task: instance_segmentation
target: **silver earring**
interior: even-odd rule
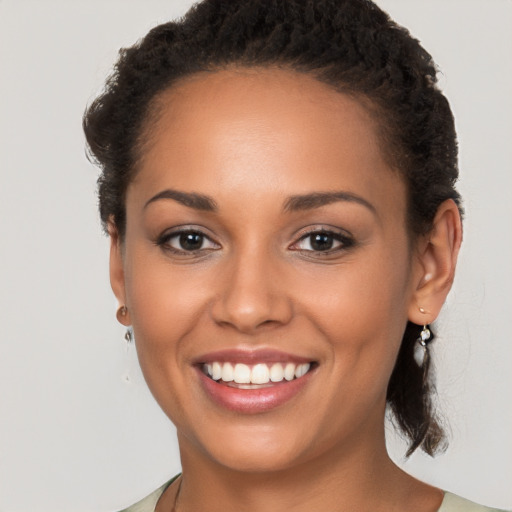
[[[423,367],[428,356],[428,345],[431,340],[432,335],[428,325],[424,325],[422,330],[416,342],[414,349],[414,357],[415,361],[420,368]]]
[[[132,366],[133,366],[132,361],[132,348],[134,339],[132,327],[127,327],[124,337],[126,342],[125,347],[125,361],[126,369],[122,377],[123,381],[128,384],[131,382]]]
[[[133,340],[133,336],[132,331],[130,328],[127,328],[127,329],[124,336],[125,339],[128,344],[131,344]]]

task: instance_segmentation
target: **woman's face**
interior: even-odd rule
[[[194,76],[162,95],[154,121],[149,125],[140,170],[126,192],[127,225],[122,257],[113,238],[112,282],[119,299],[127,304],[143,373],[156,400],[177,426],[183,456],[204,457],[228,467],[248,471],[285,468],[319,457],[330,457],[382,441],[386,389],[406,323],[421,270],[411,251],[406,228],[406,190],[398,173],[388,167],[377,140],[375,124],[360,103],[309,77],[281,70],[234,70]]]

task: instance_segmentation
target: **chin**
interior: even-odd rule
[[[198,432],[187,436],[187,441],[180,439],[180,444],[183,450],[183,440],[188,444],[191,438],[195,438],[193,443],[195,450],[199,449],[201,459],[205,455],[214,463],[232,471],[250,473],[266,473],[286,470],[299,465],[314,457],[316,451],[322,449],[305,429],[298,430],[291,425],[276,425],[272,426],[267,423],[266,425],[225,425],[218,428],[212,428],[207,432]]]
[[[297,452],[293,450],[288,451],[284,450],[282,446],[278,447],[271,447],[267,446],[263,447],[250,447],[246,446],[232,446],[227,450],[220,450],[220,453],[212,453],[210,454],[218,464],[233,471],[244,473],[266,473],[282,471],[296,466],[300,463]]]

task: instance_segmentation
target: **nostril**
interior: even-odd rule
[[[254,255],[254,246],[252,253],[245,252],[239,255],[236,261],[232,261],[228,272],[225,268],[219,270],[217,295],[211,306],[211,313],[213,320],[218,324],[224,326],[229,325],[244,333],[249,333],[261,328],[284,324],[290,321],[292,314],[291,301],[287,291],[289,287],[275,277],[277,273],[268,267],[274,266],[275,262],[268,259],[263,260],[263,255]],[[255,252],[260,253],[258,246]]]
[[[232,307],[228,304],[222,304],[215,307],[212,312],[212,316],[216,323],[223,326],[230,326],[234,327],[241,332],[248,333],[264,328],[281,325],[288,322],[290,315],[286,313],[284,314],[280,313],[278,309],[261,305],[259,307],[249,308],[248,307],[240,308]]]

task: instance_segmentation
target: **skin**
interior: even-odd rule
[[[435,511],[440,505],[443,493],[406,475],[391,462],[385,449],[384,420],[386,390],[407,320],[422,324],[435,320],[452,282],[461,233],[459,214],[452,200],[441,204],[431,234],[412,240],[406,228],[406,187],[399,173],[389,167],[377,137],[377,124],[361,104],[306,75],[275,69],[238,70],[196,75],[181,82],[158,97],[158,116],[149,120],[140,166],[126,196],[127,223],[125,239],[121,242],[112,223],[111,282],[118,301],[129,309],[122,322],[133,327],[141,366],[152,394],[177,427],[183,470],[178,511],[339,510],[404,510]],[[306,386],[284,405],[260,414],[238,414],[212,402],[202,388],[192,362],[203,353],[232,348],[274,348],[318,363]],[[284,208],[291,196],[337,191],[351,194],[361,200],[339,200],[294,211]],[[210,196],[216,203],[216,212],[189,207],[172,198],[151,199],[167,189]],[[179,226],[192,227],[206,235],[202,248],[195,252],[181,250],[178,237],[161,239]],[[313,251],[307,232],[312,229],[343,234],[329,252]],[[172,485],[164,494],[156,510],[171,510],[178,487]]]

